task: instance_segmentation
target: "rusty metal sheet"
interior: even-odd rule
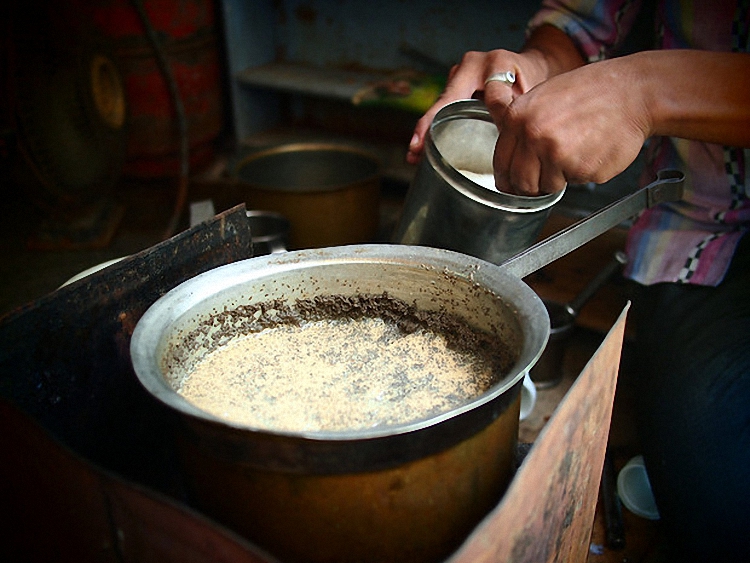
[[[523,563],[564,562],[568,563],[585,562],[587,558],[599,487],[606,450],[628,305],[540,434],[500,503],[475,530],[449,561],[453,563],[513,562]]]
[[[0,318],[0,394],[44,426],[53,437],[87,458],[133,479],[160,487],[167,486],[162,468],[169,465],[169,417],[139,384],[130,364],[129,347],[130,337],[139,318],[154,301],[186,279],[212,268],[251,256],[251,240],[244,206],[238,206],[207,222],[121,261],[110,267],[63,287]],[[154,460],[153,467],[142,463],[136,453]]]

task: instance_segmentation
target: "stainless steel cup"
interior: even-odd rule
[[[520,196],[498,192],[494,187],[494,182],[488,186],[481,179],[493,177],[493,156],[498,132],[484,103],[474,100],[461,100],[445,106],[437,114],[426,137],[424,156],[407,193],[401,218],[393,236],[394,243],[428,246],[458,251],[497,264],[527,248],[536,241],[553,205],[562,197],[563,192],[535,197]]]

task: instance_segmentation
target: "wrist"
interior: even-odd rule
[[[551,69],[550,61],[542,50],[532,46],[531,48],[525,49],[519,54],[526,62],[523,67],[525,71],[519,77],[519,84],[524,92],[526,92],[538,84],[547,80],[556,74]]]

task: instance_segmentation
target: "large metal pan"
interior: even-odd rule
[[[141,318],[132,337],[131,353],[136,375],[152,395],[181,415],[184,467],[194,503],[202,510],[287,561],[437,561],[449,554],[498,501],[512,475],[518,428],[520,390],[523,378],[543,352],[551,326],[544,304],[521,278],[600,233],[651,202],[654,194],[679,193],[681,174],[668,173],[648,187],[499,266],[454,251],[407,245],[367,245],[304,250],[255,258],[217,268],[185,282],[158,300]],[[424,310],[441,310],[461,317],[467,324],[492,333],[499,343],[516,351],[512,365],[487,392],[451,410],[400,425],[343,432],[275,432],[234,424],[197,409],[175,392],[173,362],[185,351],[184,338],[202,322],[214,323],[219,312],[225,319],[244,305],[279,299],[286,302],[323,295],[381,294],[385,292]]]

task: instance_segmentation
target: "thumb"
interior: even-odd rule
[[[434,112],[431,110],[419,119],[415,127],[414,132],[409,143],[406,159],[409,164],[417,164],[421,157],[424,147],[425,137],[433,118]]]

